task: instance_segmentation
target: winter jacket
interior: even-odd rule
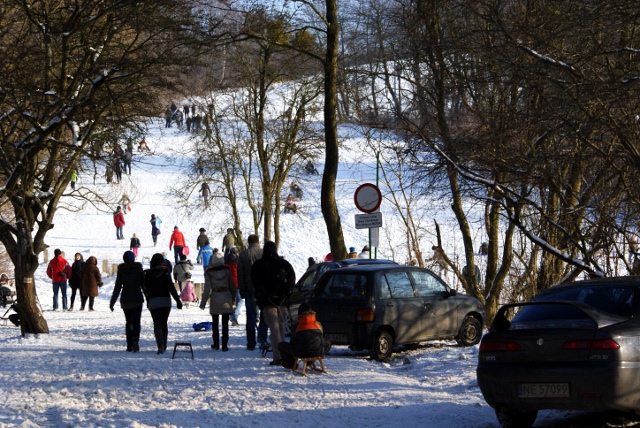
[[[72,274],[72,270],[71,267],[61,254],[52,259],[49,263],[47,269],[47,276],[54,282],[66,282],[68,278],[70,278]]]
[[[139,238],[135,237],[137,238],[131,238],[130,245],[130,249],[137,248],[141,247],[141,244]]]
[[[123,227],[125,224],[125,219],[123,211],[120,208],[113,213],[113,217],[114,225],[117,227]]]
[[[82,281],[81,286],[81,296],[90,297],[94,297],[98,296],[98,288],[103,285],[101,274],[97,265],[97,260],[95,256],[90,256],[87,260],[81,272]]]
[[[235,243],[235,236],[232,230],[225,235],[223,239],[221,251],[225,254],[229,252],[228,251]]]
[[[202,247],[201,247],[199,251],[196,259],[199,264],[200,262],[203,266],[207,267],[209,263],[211,257],[213,253],[213,249],[210,245],[206,245]]]
[[[71,265],[72,270],[72,274],[69,280],[69,284],[72,289],[80,289],[82,281],[81,274],[83,266],[84,268],[85,261],[82,259],[79,260],[75,260],[72,266]]]
[[[235,305],[235,287],[228,266],[221,264],[217,264],[208,268],[205,273],[205,285],[200,304],[201,309],[205,308],[207,301],[210,301],[210,314],[214,315],[227,314],[233,313]]]
[[[176,264],[173,269],[173,276],[176,281],[183,283],[187,281],[191,278],[191,273],[190,273],[193,268],[191,261],[187,260],[181,261]]]
[[[255,262],[252,267],[250,275],[251,279],[251,283],[254,289],[257,302],[260,309],[269,306],[277,306],[288,305],[288,300],[295,284],[295,271],[289,262],[276,254],[272,255],[267,254],[263,254],[263,257]]]
[[[259,243],[250,244],[250,247],[241,252],[238,258],[237,273],[238,287],[242,296],[253,296],[254,292],[251,280],[251,269],[253,264],[262,257],[263,251]]]
[[[204,232],[202,232],[198,235],[197,240],[197,249],[199,250],[207,244],[205,243],[209,241],[209,239]]]
[[[159,227],[159,222],[157,218],[152,218],[150,221],[152,229],[152,233],[151,231],[152,236],[156,236],[160,234],[161,233]]]
[[[197,297],[194,289],[193,284],[190,280],[185,285],[180,296],[182,301],[185,302],[195,302],[197,301]]]
[[[165,265],[160,265],[145,271],[143,291],[147,301],[147,305],[150,310],[163,307],[171,307],[171,296],[176,301],[176,305],[179,310],[183,307],[173,281],[169,270]]]
[[[169,245],[169,249],[172,249],[173,246],[185,246],[185,240],[183,235],[182,232],[175,228],[171,236]]]
[[[230,253],[225,256],[225,262],[224,264],[228,266],[236,288],[238,287],[237,267],[238,263],[238,257],[234,254]]]
[[[144,299],[142,291],[142,287],[144,283],[144,271],[141,263],[135,262],[126,262],[119,265],[114,288],[110,302],[110,308],[113,309],[118,298],[120,295],[120,303],[122,310],[130,309],[142,306]]]
[[[320,324],[316,319],[315,313],[306,313],[300,316],[295,332],[291,340],[291,344],[293,345],[294,353],[297,357],[312,357],[323,356],[325,351],[325,343],[322,328]]]

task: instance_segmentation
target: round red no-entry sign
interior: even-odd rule
[[[382,199],[381,193],[378,187],[370,183],[366,183],[359,186],[354,193],[354,201],[357,208],[361,211],[367,213],[375,212],[380,206]]]

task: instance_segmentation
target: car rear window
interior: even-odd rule
[[[534,301],[564,300],[581,302],[608,313],[625,317],[629,317],[637,310],[638,302],[638,291],[637,287],[622,286],[617,287],[607,286],[596,286],[592,287],[573,287],[565,288],[559,287],[536,297]]]
[[[366,276],[358,274],[335,274],[329,276],[328,280],[323,284],[320,282],[314,291],[314,297],[326,298],[349,299],[354,299],[363,298],[365,295],[367,287],[367,280]]]

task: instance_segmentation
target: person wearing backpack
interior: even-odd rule
[[[188,260],[186,255],[182,254],[179,256],[180,260],[173,268],[173,274],[174,278],[178,283],[180,292],[182,292],[183,284],[190,280],[192,276],[191,271],[193,269],[193,265],[190,260]]]
[[[251,283],[255,291],[258,305],[270,330],[270,340],[273,350],[273,359],[269,365],[282,365],[281,355],[277,345],[284,340],[285,334],[284,320],[287,311],[288,301],[295,284],[295,272],[290,263],[278,255],[276,245],[272,240],[264,243],[262,258],[258,259],[251,268]]]

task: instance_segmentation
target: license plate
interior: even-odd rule
[[[348,343],[347,336],[348,335],[342,334],[324,334],[324,338],[328,340],[334,344],[346,344]]]
[[[518,394],[520,398],[566,398],[570,397],[570,389],[568,383],[527,383],[518,385]]]

